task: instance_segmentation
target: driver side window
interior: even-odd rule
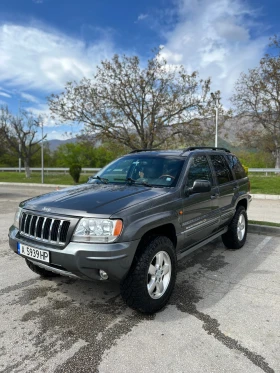
[[[211,170],[206,156],[204,155],[194,155],[190,161],[190,167],[188,171],[187,178],[186,186],[189,188],[193,187],[194,181],[197,180],[206,180],[210,181],[211,185],[213,185],[213,180]]]

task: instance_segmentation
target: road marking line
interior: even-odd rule
[[[271,236],[266,236],[268,237],[265,237],[263,241],[259,244],[256,247],[253,251],[254,254],[258,254],[266,245],[272,238]]]

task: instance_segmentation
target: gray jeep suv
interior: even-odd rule
[[[47,277],[61,275],[85,279],[113,280],[119,282],[122,297],[130,307],[146,313],[152,313],[159,310],[167,303],[175,285],[177,266],[177,260],[221,235],[226,248],[239,249],[245,244],[247,230],[247,211],[251,198],[249,194],[250,184],[243,168],[238,159],[226,149],[220,148],[190,147],[182,151],[136,150],[114,161],[90,178],[87,184],[72,187],[40,196],[21,202],[15,216],[15,220],[9,231],[9,243],[12,250],[24,258],[29,268],[40,276]]]

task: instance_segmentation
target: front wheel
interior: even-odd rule
[[[173,291],[176,279],[177,267],[177,261],[175,251],[173,244],[169,238],[162,236],[158,236],[151,239],[143,250],[135,258],[134,262],[130,271],[126,277],[122,282],[120,288],[122,297],[129,307],[140,311],[144,313],[153,313],[158,311],[166,305]]]
[[[222,240],[225,246],[230,249],[234,250],[239,249],[245,244],[247,235],[248,221],[247,214],[245,209],[243,206],[239,206],[236,211],[234,216],[231,222],[228,227],[228,231],[224,234],[222,236]]]

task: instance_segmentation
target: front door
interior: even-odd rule
[[[220,219],[218,205],[218,188],[214,185],[214,181],[207,157],[203,154],[197,154],[192,156],[189,163],[189,167],[187,171],[185,183],[185,189],[183,195],[183,217],[182,221],[185,241],[185,247],[189,247],[203,240],[212,234],[219,224]],[[211,191],[203,193],[191,194],[187,195],[186,193],[187,189],[192,187],[195,180],[208,180],[212,186]]]

